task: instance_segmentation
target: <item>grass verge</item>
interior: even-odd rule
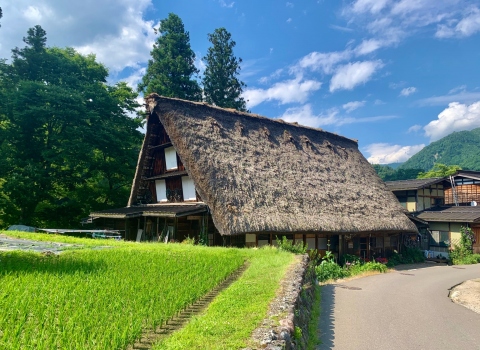
[[[273,298],[288,267],[294,260],[294,255],[275,249],[266,248],[257,250],[242,250],[250,262],[250,266],[240,279],[234,283],[217,297],[203,314],[196,317],[185,327],[160,343],[153,347],[153,349],[236,349],[246,347],[252,332],[266,315],[269,304]]]
[[[308,335],[309,335],[308,339],[307,350],[314,350],[320,344],[319,333],[318,334],[319,321],[321,310],[321,288],[317,283],[315,286],[314,301],[312,307],[312,311],[310,320],[308,326]]]

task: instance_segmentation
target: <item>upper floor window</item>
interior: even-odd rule
[[[182,184],[183,196],[185,201],[194,200],[196,200],[196,193],[194,184],[192,179],[188,176],[184,176],[183,178],[182,176]]]
[[[166,170],[174,170],[178,168],[176,151],[174,147],[167,147],[169,148],[165,148],[165,156],[166,166]]]

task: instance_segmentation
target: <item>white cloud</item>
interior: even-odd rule
[[[297,65],[294,66],[293,71],[301,69],[309,69],[313,71],[321,71],[326,74],[331,74],[335,66],[341,62],[345,61],[351,58],[352,54],[351,50],[343,50],[345,51],[327,52],[329,53],[312,52],[301,59],[300,60]]]
[[[0,33],[0,57],[10,57],[12,48],[25,46],[21,39],[26,35],[28,28],[38,24],[47,32],[47,45],[61,47],[70,46],[85,54],[90,53],[95,53],[98,61],[103,63],[113,72],[119,71],[126,67],[137,67],[148,60],[150,51],[156,36],[153,31],[154,23],[143,20],[143,15],[152,4],[151,0],[108,0],[98,1],[94,0],[74,1],[40,0],[18,0],[5,2],[2,6],[4,16]]]
[[[346,27],[335,25],[330,25],[330,28],[341,31],[346,32],[353,32],[353,29]]]
[[[435,141],[455,131],[471,130],[480,126],[480,101],[478,101],[469,105],[456,102],[449,103],[449,106],[440,113],[437,120],[432,121],[424,127],[425,135],[430,138],[431,141]]]
[[[365,40],[359,45],[355,48],[355,53],[358,55],[365,55],[373,52],[377,50],[383,46],[383,42],[379,40],[373,39],[368,39],[370,40]]]
[[[127,78],[123,79],[122,80],[126,82],[129,86],[136,90],[137,87],[139,82],[141,81],[146,72],[146,68],[145,67],[141,67],[143,68],[138,69],[129,76]]]
[[[292,22],[292,18],[289,18],[285,21],[288,23]]]
[[[358,13],[362,13],[369,12],[373,14],[377,14],[379,12],[387,6],[389,2],[389,0],[357,0],[353,3],[352,7],[352,11]]]
[[[379,60],[374,61],[368,61],[349,63],[338,68],[331,80],[330,85],[330,92],[343,89],[347,90],[351,90],[355,87],[360,84],[365,83],[370,80],[373,74],[379,69],[383,67],[383,63]]]
[[[364,148],[369,154],[368,161],[373,164],[387,164],[401,162],[405,161],[425,147],[424,144],[409,146],[393,145],[386,143],[373,143]]]
[[[421,128],[422,130],[422,126],[417,124],[412,126],[408,129],[408,133],[413,133],[418,132]]]
[[[366,101],[352,101],[342,105],[342,108],[346,110],[347,113],[349,113],[365,105]]]
[[[405,97],[410,95],[416,92],[418,90],[414,87],[409,87],[402,89],[400,93],[400,96],[405,96]]]
[[[480,9],[476,7],[469,8],[469,10],[467,15],[458,22],[455,26],[451,26],[448,24],[439,24],[436,31],[435,36],[439,38],[460,37],[467,37],[472,35],[480,31]]]
[[[293,8],[294,6],[294,4],[290,2],[286,2],[286,7],[288,7]]]
[[[422,99],[417,102],[420,106],[444,106],[454,101],[462,103],[472,103],[480,100],[480,92],[474,92],[463,91],[454,94],[450,94]]]
[[[263,102],[268,101],[276,100],[283,104],[296,102],[300,103],[304,103],[312,92],[320,89],[322,84],[315,80],[304,80],[300,77],[295,77],[297,78],[276,83],[271,87],[267,89],[246,89],[243,94],[243,96],[247,102],[247,107],[251,108]]]
[[[219,0],[219,3],[221,7],[230,8],[232,8],[234,6],[235,2],[228,3],[227,4],[225,0]]]
[[[331,125],[339,126],[348,124],[359,123],[368,123],[392,119],[397,117],[393,116],[378,116],[363,118],[359,118],[347,117],[339,115],[339,110],[336,108],[332,108],[319,114],[313,112],[311,104],[303,105],[305,106],[288,108],[280,118],[288,122],[298,122],[299,124],[314,127],[319,127]]]

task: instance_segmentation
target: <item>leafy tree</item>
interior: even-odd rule
[[[1,7],[0,8],[0,20],[3,16],[3,13]],[[0,26],[1,28],[1,24]]]
[[[461,167],[457,165],[453,165],[449,166],[444,164],[439,163],[435,163],[433,168],[427,172],[422,172],[418,174],[417,178],[422,179],[428,178],[443,177],[449,176],[454,174],[459,170],[461,170]]]
[[[141,135],[137,130],[140,121],[127,116],[137,105],[135,101],[136,93],[123,82],[113,86],[106,85],[107,69],[95,60],[93,55],[83,56],[71,48],[46,48],[46,32],[39,26],[29,29],[25,47],[13,49],[11,65],[0,63],[0,108],[2,141],[0,141],[0,195],[1,219],[4,224],[22,223],[35,225],[66,226],[76,226],[80,218],[87,215],[92,210],[102,209],[110,205],[123,206],[127,200],[129,187],[135,166]]]
[[[377,164],[373,164],[374,169],[382,180],[387,181],[393,181],[413,179],[417,178],[418,174],[423,170],[421,169],[401,169],[403,168],[394,169],[390,166]]]
[[[224,108],[232,108],[241,111],[246,111],[246,102],[241,96],[243,89],[246,85],[238,79],[240,69],[241,58],[236,58],[233,53],[233,49],[236,45],[235,41],[231,40],[231,34],[224,28],[220,28],[215,30],[213,34],[208,34],[208,39],[214,45],[209,48],[205,57],[206,67],[202,81],[204,89],[204,93],[206,102]]]
[[[185,32],[183,22],[177,15],[170,13],[167,19],[162,20],[158,31],[160,35],[157,40],[151,53],[152,59],[149,60],[147,70],[141,82],[138,86],[138,91],[147,94],[154,92],[164,96],[180,98],[195,101],[201,101],[202,97],[201,90],[196,80],[192,80],[192,76],[197,75],[200,71],[194,66],[195,55],[190,46],[189,32]]]

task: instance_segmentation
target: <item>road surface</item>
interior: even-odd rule
[[[480,278],[480,265],[457,266],[433,265],[423,264],[414,269],[394,272],[367,277],[322,287],[321,313],[319,327],[321,344],[317,349],[338,349],[342,350],[361,349],[404,350],[425,349],[480,350],[480,315],[460,305],[453,303],[448,296],[450,288],[469,279]]]

